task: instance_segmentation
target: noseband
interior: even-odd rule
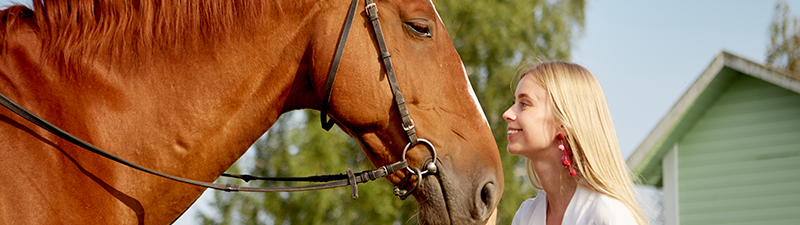
[[[248,175],[242,175],[222,174],[222,176],[237,178],[247,182],[252,180],[293,181],[328,182],[324,184],[294,187],[269,187],[263,188],[243,187],[227,184],[221,184],[198,181],[169,175],[138,165],[106,151],[70,134],[55,126],[21,106],[4,95],[0,93],[0,104],[16,114],[61,138],[101,156],[138,170],[168,179],[188,184],[224,191],[267,192],[290,192],[326,189],[347,186],[352,186],[352,198],[357,199],[357,184],[363,183],[387,176],[403,169],[408,170],[411,174],[406,175],[402,183],[394,186],[394,193],[402,199],[406,198],[418,188],[422,180],[422,174],[437,174],[436,157],[436,152],[432,143],[427,140],[417,138],[414,124],[405,105],[405,101],[400,91],[394,71],[391,65],[390,55],[385,43],[378,19],[377,6],[370,0],[366,0],[366,10],[376,35],[387,76],[402,120],[402,126],[408,136],[409,141],[404,150],[400,161],[371,170],[354,173],[348,168],[346,174],[301,177],[259,177]],[[326,86],[326,90],[321,111],[322,127],[328,131],[335,123],[326,119],[332,88],[336,73],[353,19],[358,0],[352,0],[350,9],[344,29],[338,45]],[[427,161],[425,170],[410,167],[405,157],[408,149],[420,143],[424,143],[431,149],[433,158]],[[418,175],[416,185],[409,190],[404,189],[408,184],[412,174]]]

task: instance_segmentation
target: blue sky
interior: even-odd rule
[[[587,67],[597,78],[603,88],[614,122],[623,155],[626,159],[716,56],[724,50],[758,63],[764,62],[768,37],[768,29],[777,1],[737,0],[703,0],[635,1],[598,0],[588,2],[586,14],[586,27],[582,37],[574,47],[572,61]],[[176,224],[195,224],[194,217],[197,209],[204,206],[211,195],[207,192]],[[788,1],[792,9],[799,10],[800,0]],[[8,5],[9,0],[0,0],[0,5]]]

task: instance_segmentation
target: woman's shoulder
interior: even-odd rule
[[[540,202],[542,201],[546,201],[546,194],[543,190],[539,190],[536,196],[537,197],[527,199],[520,205],[520,209],[518,211],[524,209],[522,208],[531,209],[535,209],[536,205]]]
[[[518,210],[519,211],[535,209],[535,204],[537,197],[540,199],[542,199],[541,195],[536,197],[527,199],[520,205],[520,206]]]
[[[596,191],[592,191],[594,196],[593,200],[587,206],[587,212],[593,212],[586,215],[587,222],[594,221],[590,224],[637,224],[635,217],[627,206],[620,201],[614,198]]]
[[[537,212],[537,208],[541,207],[543,201],[546,202],[546,194],[542,191],[540,191],[535,198],[531,198],[524,201],[520,206],[515,214],[514,218],[511,225],[524,224],[531,224],[532,219],[534,219],[534,216]],[[546,207],[546,204],[543,205]]]

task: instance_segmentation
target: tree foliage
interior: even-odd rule
[[[800,68],[800,32],[800,25],[797,19],[792,12],[787,2],[781,1],[776,4],[775,13],[769,28],[770,42],[767,49],[766,65],[771,67],[780,69],[792,74],[797,75]]]
[[[436,0],[435,4],[453,42],[463,61],[477,95],[487,116],[500,151],[505,178],[505,190],[499,206],[498,224],[509,224],[522,201],[535,196],[525,177],[522,157],[507,154],[506,124],[501,115],[513,102],[513,89],[511,82],[520,70],[535,60],[569,60],[571,47],[584,26],[585,0]],[[320,191],[287,193],[215,193],[215,200],[212,205],[216,212],[201,215],[205,224],[415,224],[416,203],[410,199],[401,202],[391,192],[391,185],[384,179],[359,186],[360,199],[353,201],[347,188]],[[336,128],[331,133],[320,129],[317,111],[296,111],[283,116],[253,147],[257,149],[255,159],[255,168],[232,167],[230,173],[242,169],[246,173],[263,176],[306,176],[319,174],[340,173],[346,168],[351,167],[356,171],[374,168],[364,155],[358,143]],[[280,186],[296,184],[275,183],[262,185]]]

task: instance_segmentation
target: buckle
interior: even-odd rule
[[[410,122],[411,122],[410,126],[407,126],[407,124],[403,123],[402,124],[403,129],[407,132],[410,130],[415,129],[415,124],[413,120],[414,119],[409,118]]]
[[[376,5],[374,2],[369,4],[365,7],[366,12],[368,15],[368,16],[372,17],[373,13],[377,15],[378,10]]]

